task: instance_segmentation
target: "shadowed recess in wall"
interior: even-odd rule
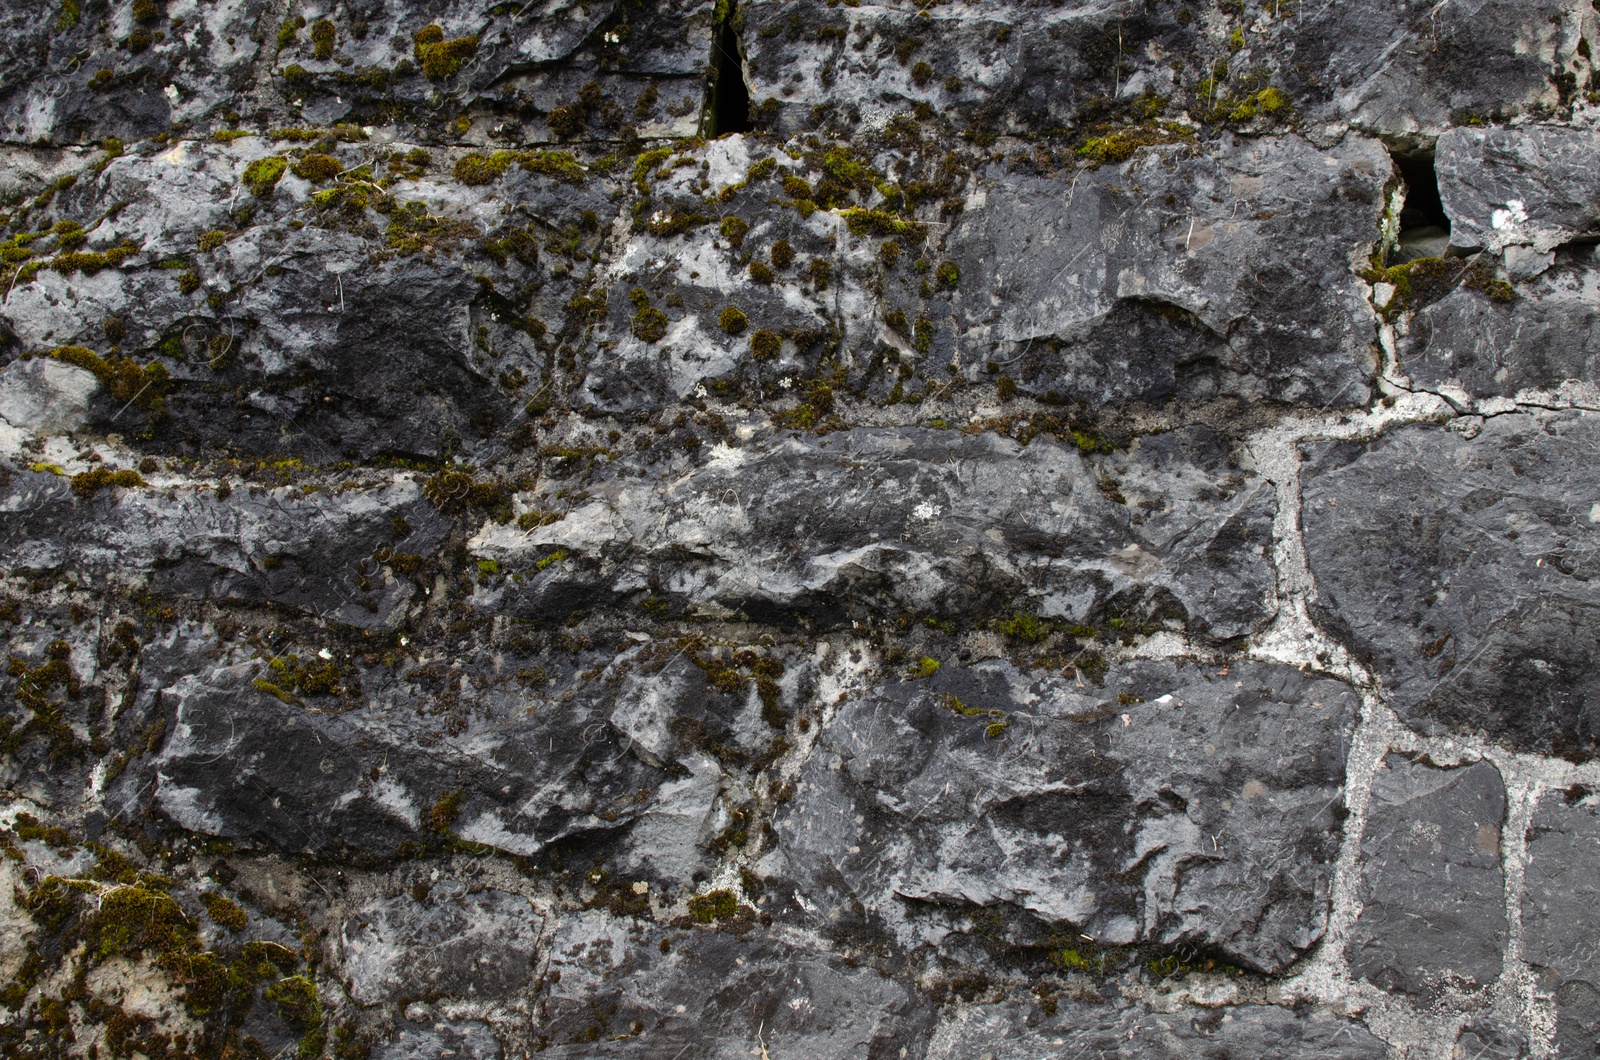
[[[703,130],[711,138],[731,133],[743,133],[751,130],[749,94],[745,76],[743,54],[738,31],[740,19],[736,4],[731,0],[724,5],[719,4],[718,17],[713,26],[711,63]]]

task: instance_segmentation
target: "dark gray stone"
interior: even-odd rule
[[[1545,252],[1580,237],[1600,234],[1600,133],[1584,129],[1532,125],[1513,128],[1470,128],[1450,130],[1439,137],[1436,160],[1440,196],[1451,221],[1451,242],[1456,248],[1484,248],[1496,254],[1515,244]]]
[[[18,567],[128,591],[143,589],[195,599],[244,604],[270,603],[344,625],[372,629],[395,628],[419,589],[374,556],[385,549],[425,556],[438,550],[448,526],[411,483],[345,492],[336,504],[321,503],[295,489],[267,489],[241,485],[222,498],[215,489],[166,492],[139,488],[105,490],[86,498],[75,494],[64,477],[48,473],[28,473],[13,494],[15,507],[4,515],[5,552]],[[405,519],[406,529],[397,535],[395,518]]]
[[[1525,888],[1522,898],[1523,956],[1537,973],[1540,991],[1554,996],[1557,1012],[1556,1043],[1559,1057],[1591,1057],[1600,1038],[1600,921],[1596,913],[1600,879],[1600,817],[1593,796],[1581,788],[1565,792],[1553,791],[1545,793],[1528,830]]]
[[[933,1008],[905,985],[874,970],[755,933],[742,938],[701,928],[674,934],[628,931],[619,923],[591,914],[570,918],[552,939],[547,985],[536,998],[539,1031],[535,1044],[548,1056],[564,1058],[705,1056],[728,1060],[760,1054],[763,1045],[772,1056],[807,1056],[821,1060],[923,1058],[933,1022]]]
[[[525,570],[555,547],[590,560],[545,567],[506,599],[514,613],[547,618],[563,617],[577,602],[642,590],[641,566],[679,607],[830,628],[901,611],[950,616],[972,626],[1013,607],[1103,628],[1113,617],[1132,629],[1171,626],[1221,640],[1246,634],[1266,623],[1272,582],[1268,554],[1275,495],[1251,474],[1231,468],[1225,438],[1207,429],[1194,428],[1141,438],[1125,453],[1087,459],[1076,447],[1040,437],[1025,447],[1001,437],[919,429],[858,429],[817,438],[768,434],[746,445],[716,449],[663,492],[637,478],[638,458],[609,473],[592,492],[603,496],[559,522],[527,532],[490,529],[474,547],[509,569]]]
[[[949,235],[945,253],[960,265],[961,282],[951,306],[961,347],[979,343],[1028,390],[1097,405],[1236,397],[1325,407],[1362,404],[1376,360],[1368,314],[1349,269],[1348,249],[1375,240],[1390,160],[1374,141],[1351,138],[1324,152],[1295,137],[1224,141],[1203,155],[1190,147],[1150,149],[1127,163],[1048,181],[989,171]]]
[[[272,691],[270,667],[244,664],[184,678],[165,694],[174,705],[168,738],[156,760],[156,804],[183,828],[215,836],[318,854],[349,851],[391,856],[400,844],[448,834],[514,854],[529,855],[572,835],[616,835],[650,809],[650,798],[669,776],[627,754],[605,725],[602,699],[576,699],[562,712],[527,712],[517,684],[502,685],[478,705],[476,722],[429,725],[421,719],[449,710],[439,699],[445,666],[424,678],[421,666],[401,679],[377,670],[361,674],[365,707],[344,713],[334,697],[307,696],[308,703],[286,702]],[[698,789],[698,813],[709,818],[714,787]]]
[[[1468,991],[1489,986],[1500,975],[1506,932],[1504,878],[1500,860],[1506,796],[1498,771],[1488,762],[1444,770],[1390,753],[1374,778],[1362,848],[1361,914],[1352,930],[1348,953],[1352,971],[1383,988],[1429,998],[1451,985]]]
[[[766,875],[791,889],[805,918],[824,930],[856,924],[911,938],[919,912],[940,907],[1010,909],[1089,937],[1102,946],[1191,944],[1264,972],[1280,970],[1317,941],[1323,930],[1338,835],[1344,747],[1355,722],[1356,698],[1346,686],[1279,667],[1242,664],[1218,674],[1162,662],[1114,668],[1102,688],[995,664],[963,669],[947,664],[930,680],[892,682],[842,704],[796,787],[796,797],[776,818],[777,850],[761,865]]]
[[[1138,1005],[1092,1005],[1062,1002],[1050,1016],[1042,1013],[1036,1003],[980,1006],[954,1016],[929,1055],[930,1060],[988,1057],[992,1060],[1067,1060],[1077,1057],[1178,1060],[1244,1057],[1278,1060],[1313,1056],[1338,1060],[1376,1060],[1389,1055],[1386,1045],[1358,1022],[1318,1010],[1300,1014],[1271,1006],[1245,1005],[1172,1013],[1155,1012]]]
[[[473,891],[452,880],[430,888],[420,900],[414,894],[403,894],[365,906],[343,924],[338,943],[338,966],[353,1001],[363,1005],[441,995],[487,1001],[515,996],[524,991],[535,974],[543,925],[526,898],[494,889]]]
[[[1580,414],[1506,415],[1485,419],[1478,434],[1416,425],[1389,432],[1373,442],[1314,446],[1304,479],[1303,520],[1308,561],[1318,587],[1317,614],[1381,678],[1390,700],[1408,722],[1438,730],[1453,727],[1475,730],[1517,747],[1582,759],[1591,756],[1600,737],[1600,699],[1593,690],[1600,612],[1590,579],[1600,567],[1600,536],[1590,510],[1600,497],[1593,453],[1600,440],[1600,421]]]
[[[1551,256],[1555,266],[1532,281],[1516,284],[1516,299],[1507,305],[1464,285],[1454,287],[1445,297],[1420,309],[1397,349],[1399,366],[1419,389],[1457,388],[1474,397],[1513,397],[1525,389],[1558,390],[1564,383],[1600,384],[1595,355],[1600,345],[1600,263],[1594,247],[1578,247]]]

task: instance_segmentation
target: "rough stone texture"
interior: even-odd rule
[[[1595,903],[1597,855],[1600,845],[1600,825],[1591,796],[1582,789],[1549,793],[1543,798],[1529,828],[1527,884],[1522,900],[1525,957],[1539,973],[1541,988],[1555,995],[1558,1015],[1556,1041],[1561,1057],[1590,1055],[1600,1034],[1600,958],[1596,944]]]
[[[1438,301],[1425,304],[1411,321],[1398,349],[1398,364],[1418,388],[1436,391],[1455,390],[1465,397],[1515,397],[1523,391],[1556,392],[1575,382],[1593,389],[1600,383],[1595,357],[1600,345],[1600,268],[1595,247],[1585,245],[1549,255],[1551,267],[1543,275],[1519,287],[1517,300],[1508,305],[1466,286],[1455,286]]]
[[[1503,875],[1500,860],[1506,794],[1498,771],[1487,761],[1446,771],[1392,754],[1384,759],[1372,787],[1372,803],[1363,840],[1362,911],[1351,938],[1351,969],[1383,987],[1421,995],[1433,995],[1448,987],[1469,991],[1487,986],[1500,974],[1506,930]]]
[[[943,1059],[988,1054],[995,1060],[1021,1060],[1042,1056],[1158,1057],[1165,1058],[1250,1056],[1264,1058],[1329,1057],[1339,1060],[1359,1060],[1387,1056],[1385,1045],[1358,1024],[1322,1012],[1299,1017],[1280,1007],[1243,1005],[1226,1009],[1171,1013],[1154,1012],[1136,1005],[1099,1007],[1062,1002],[1055,1013],[1042,1017],[1035,1005],[1018,1004],[994,1006],[941,1033],[928,1057]]]
[[[1599,12],[1585,0],[904,1],[16,0],[0,10],[0,934],[0,1056],[26,1058],[828,1057],[1587,1057],[1600,1030],[1593,932],[1596,562]]]
[[[1267,559],[1274,498],[1253,475],[1231,468],[1222,435],[1195,428],[1141,439],[1114,460],[1088,459],[1075,447],[1041,440],[1022,447],[1006,439],[944,431],[858,429],[813,440],[756,436],[748,446],[720,445],[662,489],[631,459],[597,477],[588,501],[561,521],[531,530],[488,526],[470,543],[475,553],[493,557],[506,570],[525,568],[553,548],[588,561],[548,568],[520,589],[508,587],[500,606],[526,617],[565,614],[572,600],[638,597],[648,584],[663,601],[698,612],[828,628],[892,611],[949,616],[985,614],[1026,599],[1030,611],[1093,626],[1113,617],[1131,624],[1153,623],[1225,639],[1252,632],[1267,619],[1272,578]]]
[[[1441,198],[1450,220],[1453,246],[1498,252],[1515,243],[1541,252],[1549,251],[1580,236],[1600,235],[1600,180],[1595,163],[1600,160],[1600,133],[1552,126],[1514,129],[1457,129],[1439,136],[1436,165]]]
[[[1414,426],[1391,432],[1369,444],[1320,446],[1304,481],[1306,545],[1326,622],[1383,680],[1397,711],[1416,724],[1480,731],[1521,748],[1585,759],[1593,755],[1597,738],[1593,681],[1596,610],[1589,585],[1599,539],[1592,514],[1600,492],[1594,473],[1595,420],[1575,413],[1547,418],[1510,413],[1464,424],[1466,431]],[[1383,564],[1366,562],[1381,549]]]
[[[841,706],[796,784],[796,798],[776,817],[777,849],[757,870],[794,887],[794,903],[823,930],[851,930],[863,923],[915,938],[923,909],[1007,906],[1101,945],[1191,944],[1265,972],[1281,969],[1320,938],[1325,918],[1343,755],[1354,720],[1354,697],[1338,683],[1307,681],[1294,671],[1245,665],[1223,675],[1154,664],[1114,675],[1102,690],[1019,674],[1008,666],[941,670],[930,680],[903,682]]]

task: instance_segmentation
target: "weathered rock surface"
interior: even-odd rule
[[[1439,300],[1422,306],[1398,346],[1398,364],[1417,388],[1439,392],[1455,392],[1466,398],[1515,397],[1523,391],[1559,392],[1575,384],[1589,388],[1584,398],[1600,383],[1595,357],[1600,345],[1600,263],[1594,247],[1577,247],[1549,254],[1551,267],[1536,279],[1519,286],[1517,299],[1509,304],[1466,286],[1455,286]]]
[[[581,599],[625,598],[651,590],[675,609],[829,628],[897,611],[967,620],[1017,607],[1084,626],[1151,623],[1224,639],[1246,635],[1269,618],[1272,586],[1267,556],[1275,497],[1253,476],[1231,467],[1223,436],[1203,428],[1147,437],[1114,458],[1085,457],[1077,447],[1039,438],[1024,448],[1006,439],[945,431],[858,429],[811,440],[766,436],[744,444],[732,437],[661,487],[640,458],[613,461],[588,491],[591,499],[558,522],[529,530],[487,526],[469,545],[507,570],[527,570],[556,548],[575,558],[506,589],[499,605],[514,614],[556,618]]]
[[[339,1060],[576,1058],[1588,1057],[1600,1032],[1592,898],[1599,600],[1593,598],[1600,211],[1600,13],[1582,0],[1119,2],[240,0],[17,0],[0,11],[0,851],[0,1056]]]
[[[1372,804],[1363,837],[1362,911],[1350,941],[1352,970],[1383,987],[1427,996],[1451,988],[1467,991],[1482,989],[1500,976],[1505,938],[1504,880],[1500,860],[1506,796],[1499,773],[1487,761],[1445,771],[1391,754],[1383,762],[1372,786]]]
[[[1600,1035],[1600,955],[1597,951],[1593,895],[1596,887],[1596,848],[1600,846],[1600,827],[1590,795],[1581,789],[1545,794],[1530,825],[1528,839],[1527,887],[1522,900],[1524,951],[1530,964],[1539,972],[1541,988],[1555,995],[1557,1010],[1556,1042],[1559,1056],[1585,1055]]]
[[[796,797],[775,818],[776,850],[757,870],[794,888],[794,904],[823,931],[872,927],[915,939],[921,911],[1005,906],[1099,945],[1190,944],[1253,968],[1275,972],[1321,936],[1338,830],[1333,808],[1339,800],[1343,754],[1354,725],[1355,698],[1342,684],[1308,681],[1295,671],[1244,665],[1224,674],[1152,664],[1110,674],[1103,689],[1021,674],[1007,666],[941,670],[930,679],[890,685],[841,705],[796,784]]]
[[[1545,125],[1515,129],[1456,129],[1440,135],[1437,147],[1438,190],[1451,221],[1452,244],[1457,247],[1498,252],[1517,244],[1544,253],[1582,236],[1600,235],[1600,181],[1595,164],[1600,158],[1600,133]]]
[[[942,1028],[928,1057],[953,1058],[986,1053],[998,1060],[1019,1060],[1039,1056],[1163,1057],[1234,1056],[1281,1058],[1312,1056],[1357,1060],[1387,1056],[1385,1045],[1358,1024],[1322,1013],[1299,1018],[1282,1008],[1249,1005],[1220,1010],[1169,1013],[1155,1012],[1136,1006],[1102,1007],[1062,1002],[1054,1013],[1041,1017],[1034,1005],[995,1006],[949,1028]]]
[[[1511,414],[1484,419],[1476,432],[1409,426],[1367,443],[1320,446],[1305,474],[1304,493],[1307,556],[1320,588],[1318,607],[1326,622],[1381,679],[1397,710],[1414,725],[1479,731],[1518,747],[1586,759],[1594,754],[1597,737],[1593,691],[1595,604],[1589,587],[1595,548],[1600,546],[1591,512],[1600,492],[1592,467],[1597,423],[1587,416]]]

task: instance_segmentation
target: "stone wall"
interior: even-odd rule
[[[1578,0],[981,0],[875,4],[850,0],[12,0],[0,14],[0,610],[9,663],[0,683],[0,1054],[21,1057],[990,1057],[1591,1057],[1600,1042],[1600,593],[1600,76],[1600,7]]]

